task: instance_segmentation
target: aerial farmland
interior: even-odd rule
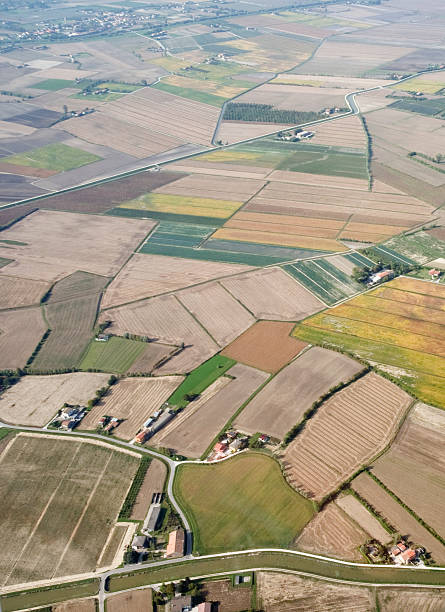
[[[88,2],[6,0],[0,7],[0,316],[0,609],[6,612],[35,609],[62,612],[170,610],[290,612],[294,610],[442,610],[445,590],[444,470],[445,348],[445,7],[436,0],[371,0],[365,2],[258,0],[240,6],[232,2]]]

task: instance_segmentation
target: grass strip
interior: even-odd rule
[[[69,600],[93,596],[97,594],[99,589],[99,579],[94,578],[70,583],[52,585],[48,587],[43,587],[35,589],[5,594],[0,598],[1,604],[2,612],[9,612],[41,606]]]

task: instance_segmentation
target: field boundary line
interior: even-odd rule
[[[216,340],[213,336],[204,326],[198,318],[193,312],[189,310],[189,308],[185,306],[176,293],[174,293],[174,298],[195,321],[199,326],[211,339],[216,345],[218,347],[222,346],[216,341]]]

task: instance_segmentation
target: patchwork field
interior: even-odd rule
[[[276,268],[256,271],[222,280],[221,284],[257,318],[275,320],[299,320],[324,307],[320,301],[280,269]]]
[[[51,331],[33,362],[33,368],[40,370],[48,370],[62,368],[71,368],[77,366],[92,336],[97,314],[98,305],[101,293],[108,279],[104,277],[81,272],[76,272],[55,284],[44,310],[46,319]]]
[[[368,462],[389,443],[412,400],[409,395],[387,380],[373,373],[369,373],[336,394],[324,403],[293,442],[288,446],[283,455],[283,463],[287,479],[291,484],[311,497],[319,500],[352,476],[357,469]],[[316,454],[316,447],[323,440],[323,452],[321,456]]]
[[[2,585],[8,585],[93,571],[138,465],[138,458],[134,453],[117,451],[105,445],[26,434],[20,434],[14,438],[7,450],[1,454],[0,475],[4,496],[1,510],[4,528],[0,536],[1,547]],[[10,533],[15,533],[21,539],[8,537]]]
[[[194,535],[194,546],[201,554],[268,546],[288,546],[313,515],[312,504],[297,493],[289,488],[282,475],[278,464],[273,458],[256,453],[248,455],[239,455],[216,465],[184,465],[179,468],[174,484],[175,495],[185,510],[191,522]],[[206,495],[202,497],[202,491],[206,491]]]
[[[438,540],[424,527],[388,493],[366,473],[362,473],[351,482],[352,487],[363,499],[367,500],[378,513],[399,533],[408,536],[410,540],[424,547],[431,555],[434,560],[439,564],[445,563],[445,546]]]
[[[410,508],[441,536],[445,536],[443,508],[441,504],[432,503],[432,500],[442,499],[445,490],[443,446],[445,433],[445,415],[442,410],[418,403],[409,415],[391,448],[373,465],[373,473]]]
[[[131,519],[138,520],[144,520],[151,504],[153,494],[164,490],[164,485],[167,474],[167,469],[165,464],[161,461],[157,459],[152,459],[136,498],[131,515]]]
[[[79,270],[105,276],[113,276],[125,262],[131,253],[154,226],[154,222],[149,220],[136,220],[90,215],[86,224],[84,215],[40,210],[2,232],[2,238],[24,243],[26,245],[8,244],[8,249],[0,245],[0,255],[16,260],[8,268],[8,275],[47,281],[55,281],[66,275]]]
[[[385,246],[395,251],[403,257],[408,257],[417,263],[422,264],[445,257],[445,245],[440,233],[435,235],[438,229],[429,231],[421,231],[396,237],[388,241]]]
[[[294,332],[297,337],[308,342],[323,343],[350,351],[367,360],[381,364],[405,384],[422,400],[443,407],[443,382],[445,375],[445,354],[443,309],[445,302],[445,286],[410,278],[400,277],[387,284],[336,307],[327,313],[314,316],[298,326]]]
[[[13,277],[9,277],[5,275],[0,275],[0,309],[4,309],[38,304],[41,298],[50,287],[49,283],[28,279],[24,279]]]
[[[369,535],[353,521],[334,503],[330,503],[318,514],[311,521],[304,529],[295,544],[297,548],[306,552],[325,555],[346,560],[362,562],[363,558],[359,551],[359,547],[364,544]]]
[[[337,353],[318,347],[314,347],[306,351],[289,365],[279,372],[252,400],[236,419],[235,426],[244,432],[251,434],[258,432],[266,433],[275,438],[282,439],[288,431],[302,419],[304,414],[318,398],[332,387],[341,382],[346,382],[361,370],[362,366],[349,358]]]
[[[374,608],[374,598],[370,590],[365,588],[329,583],[300,576],[274,572],[267,572],[261,571],[256,574],[257,584],[257,592],[260,604],[265,612],[292,612],[296,610],[318,612],[325,612],[329,610],[354,610],[354,612],[371,612]]]
[[[135,254],[108,286],[102,301],[102,308],[107,308],[163,293],[173,291],[214,279],[238,273],[250,269],[246,266],[202,261],[198,266],[194,260],[145,254]]]
[[[100,157],[91,153],[60,143],[55,143],[23,153],[12,156],[2,158],[2,162],[13,165],[22,166],[29,166],[33,168],[40,168],[52,170],[59,172],[70,170],[100,160]]]
[[[166,374],[184,373],[189,372],[217,352],[218,346],[193,317],[173,295],[165,295],[138,303],[108,310],[100,316],[102,320],[112,320],[110,330],[118,335],[130,333],[158,340],[163,343],[180,346],[184,343],[183,350],[159,369],[159,373]]]
[[[168,398],[182,381],[183,377],[173,376],[153,379],[149,378],[128,378],[119,380],[111,389],[107,395],[97,404],[92,409],[83,420],[81,425],[82,429],[96,429],[100,416],[107,415],[124,420],[115,430],[115,436],[129,441],[135,436],[144,423]]]
[[[297,341],[291,334],[294,324],[276,321],[259,321],[251,327],[223,350],[221,354],[242,363],[267,372],[274,373],[280,369],[307,346],[305,342]]]
[[[227,370],[226,375],[220,378],[203,392],[200,397],[192,402],[169,424],[160,432],[154,436],[150,443],[155,445],[174,449],[178,453],[188,457],[197,458],[201,457],[219,432],[233,415],[268,377],[265,373],[241,364],[237,364]]]
[[[10,369],[23,368],[28,359],[46,331],[47,327],[43,319],[41,309],[37,307],[33,308],[0,312],[0,328],[2,332],[0,335],[0,369]]]
[[[96,390],[104,386],[108,379],[107,375],[96,373],[70,373],[46,376],[26,376],[0,396],[0,418],[6,423],[36,426],[42,427],[47,424],[50,420],[65,403],[76,405],[86,405],[89,399],[94,397]]]

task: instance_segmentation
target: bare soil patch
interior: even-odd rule
[[[51,608],[52,612],[96,612],[96,598],[89,598],[87,599],[78,599],[71,601],[61,603],[57,604],[53,604]]]
[[[291,335],[293,324],[279,321],[259,321],[246,331],[222,351],[222,354],[237,361],[270,373],[274,373],[280,369],[308,345]]]
[[[288,481],[296,488],[304,492],[309,496],[319,500],[331,491],[335,489],[361,466],[365,464],[388,444],[400,421],[412,401],[409,395],[389,381],[373,373],[369,374],[340,391],[324,403],[299,435],[287,448],[283,455],[283,463]],[[323,447],[323,453],[316,452],[321,443]]]
[[[307,351],[278,373],[247,406],[236,419],[235,425],[242,431],[253,434],[257,432],[266,433],[281,440],[287,432],[302,419],[304,414],[318,398],[332,387],[342,381],[346,382],[354,375],[362,369],[361,365],[349,358],[338,353],[318,347],[314,347]]]
[[[362,562],[363,558],[358,549],[368,539],[368,534],[357,525],[335,504],[331,502],[329,505],[313,518],[311,522],[305,527],[302,533],[296,541],[296,547],[302,551],[318,554],[323,554],[345,560]]]
[[[445,590],[436,589],[432,590],[422,589],[412,589],[404,587],[399,589],[383,588],[377,590],[377,596],[381,612],[404,612],[407,610],[418,610],[424,612],[443,612],[445,594]]]
[[[352,495],[346,495],[336,500],[337,505],[347,514],[367,533],[373,538],[384,544],[388,543],[392,540],[392,536],[389,532],[385,530],[379,522],[366,508],[357,498]]]
[[[230,580],[217,580],[203,583],[202,593],[207,601],[217,603],[218,612],[238,612],[242,610],[250,609],[252,592],[250,588],[245,587],[232,587]]]
[[[375,609],[372,592],[367,588],[335,584],[303,577],[275,572],[261,572],[256,573],[257,583],[257,592],[259,603],[265,612],[317,612],[325,612],[333,610],[341,610],[345,612],[374,612]]]
[[[25,376],[15,385],[4,392],[0,397],[0,418],[8,423],[36,426],[44,426],[65,403],[76,405],[86,405],[87,401],[95,396],[95,391],[106,384],[109,374],[89,373],[76,373],[42,376]]]
[[[14,164],[10,164],[6,162],[0,162],[0,173],[8,173],[40,178],[46,178],[55,174],[57,174],[57,171],[41,168],[35,168],[28,166],[23,166]]]
[[[177,376],[152,379],[148,378],[133,378],[121,379],[112,387],[110,391],[88,414],[82,422],[81,429],[96,429],[100,416],[107,415],[124,420],[116,429],[114,434],[121,439],[129,440],[133,438],[151,414],[156,411],[173,392],[184,378]]]
[[[38,307],[33,308],[0,312],[0,369],[10,369],[23,368],[34,349],[42,337],[47,328],[43,320],[41,309]]]
[[[50,287],[49,283],[28,279],[22,279],[14,277],[9,277],[5,275],[0,275],[0,308],[3,309],[30,305],[39,303],[40,299]]]
[[[152,459],[143,481],[142,485],[139,491],[131,513],[131,519],[140,520],[144,520],[151,504],[153,494],[159,492],[163,492],[165,480],[167,475],[167,468],[163,462],[157,459]]]
[[[145,589],[140,589],[114,595],[106,599],[107,611],[110,612],[152,612],[153,608],[152,601],[152,590],[149,588]]]
[[[271,268],[240,275],[220,282],[220,283],[257,318],[275,320],[298,321],[322,309],[324,305],[308,291],[279,268]]]
[[[133,363],[127,373],[127,374],[144,372],[142,373],[151,373],[156,365],[175,351],[176,347],[158,343],[150,342],[146,347],[139,357]]]

